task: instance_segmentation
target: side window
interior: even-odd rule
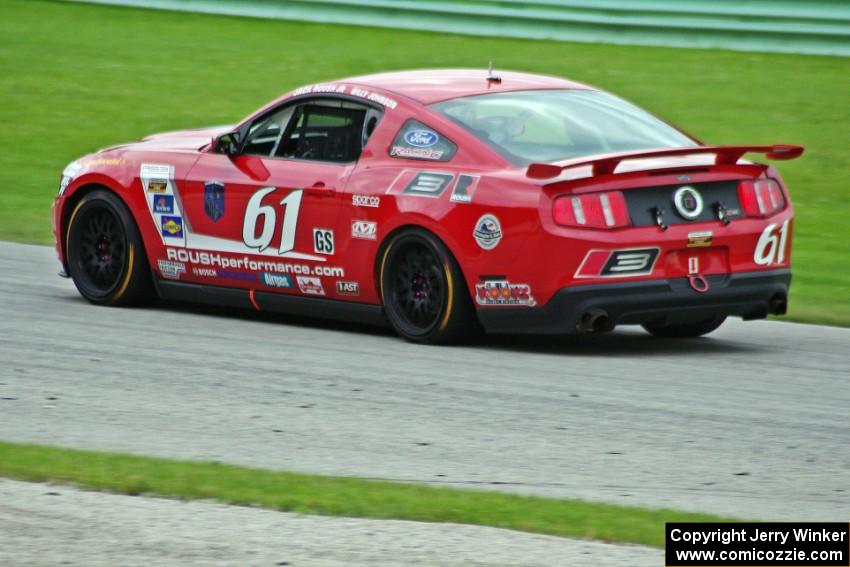
[[[449,161],[455,154],[457,146],[451,141],[424,124],[416,120],[408,120],[403,126],[393,141],[390,151],[390,156],[394,157],[435,161]]]
[[[274,157],[346,163],[357,160],[376,122],[373,109],[359,104],[338,100],[329,99],[325,100],[313,100],[295,107],[293,115],[274,152]]]
[[[256,156],[267,157],[271,156],[276,146],[282,132],[286,127],[294,109],[293,107],[288,107],[273,112],[259,119],[254,123],[250,127],[245,144],[242,150],[243,154]]]

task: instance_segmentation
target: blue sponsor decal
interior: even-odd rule
[[[405,142],[410,145],[419,148],[426,148],[435,145],[439,140],[439,136],[434,132],[429,130],[417,129],[409,132],[404,135]]]
[[[174,216],[169,216],[163,215],[160,222],[162,235],[166,237],[181,238],[184,236],[183,231],[183,221],[182,217]]]
[[[155,213],[166,214],[174,214],[174,197],[170,195],[155,195],[152,197],[153,205],[153,209]]]
[[[292,288],[292,279],[289,275],[285,275],[268,273],[260,273],[260,279],[263,284],[270,287],[285,288]]]
[[[252,273],[235,271],[229,270],[217,270],[219,278],[225,278],[237,280],[248,281],[252,282],[256,281],[256,275]]]
[[[204,189],[204,208],[205,212],[210,219],[217,222],[224,214],[225,210],[225,184],[215,181],[205,182]]]

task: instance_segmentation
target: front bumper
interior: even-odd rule
[[[715,315],[738,316],[748,319],[764,318],[769,314],[785,314],[791,278],[791,269],[705,276],[710,288],[702,294],[692,288],[687,278],[679,278],[610,284],[573,286],[561,289],[543,306],[531,308],[478,308],[478,318],[488,333],[566,334],[574,332],[587,321],[587,314],[605,314],[604,328],[594,330],[609,330],[620,324],[639,324],[653,322],[680,323],[703,320]]]

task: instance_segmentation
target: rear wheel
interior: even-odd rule
[[[422,230],[412,229],[401,232],[391,239],[383,253],[379,276],[382,297],[386,314],[391,324],[402,337],[413,342],[436,344],[443,344],[461,341],[477,334],[477,322],[464,279],[458,265],[445,246],[433,235]]]
[[[70,275],[82,296],[92,303],[102,305],[129,305],[142,303],[151,299],[154,295],[151,277],[139,231],[128,209],[118,197],[107,191],[97,190],[83,196],[72,212],[68,225],[66,250]]]
[[[721,326],[727,317],[723,316],[713,316],[707,319],[691,323],[677,324],[649,323],[642,325],[644,329],[655,336],[665,338],[695,338],[712,332]]]

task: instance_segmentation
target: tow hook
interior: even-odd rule
[[[719,201],[716,204],[716,211],[718,219],[725,225],[730,224],[731,220],[728,215],[728,209],[723,202]]]
[[[668,228],[668,224],[664,220],[664,209],[659,207],[653,207],[652,212],[655,219],[655,223],[662,231],[666,231]]]
[[[690,286],[698,293],[706,293],[710,287],[708,282],[704,276],[697,274],[689,275],[688,278]]]
[[[689,258],[688,265],[688,269],[689,273],[688,278],[688,282],[693,290],[699,293],[705,293],[709,290],[710,286],[707,279],[699,273],[699,256],[693,256]]]

